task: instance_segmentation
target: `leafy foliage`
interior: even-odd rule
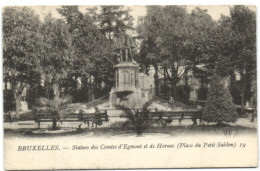
[[[137,134],[137,135],[141,135],[144,131],[150,127],[155,124],[160,125],[161,125],[164,123],[162,119],[154,119],[150,117],[148,107],[149,107],[151,103],[149,100],[148,102],[144,104],[142,108],[138,110],[133,108],[128,108],[130,107],[120,105],[116,106],[118,109],[123,110],[126,118],[128,118],[128,120],[122,124],[122,127],[125,128],[134,128],[134,129]]]
[[[109,6],[101,6],[101,14],[98,15],[98,20],[100,27],[101,32],[111,41],[116,37],[117,37],[119,32],[120,32],[120,29],[133,29],[133,17],[129,14],[130,10],[131,9],[124,9],[123,10],[124,6],[107,5]]]
[[[238,115],[237,115],[235,106],[232,101],[232,97],[228,89],[224,88],[224,86],[220,77],[216,75],[215,74],[212,78],[210,85],[209,92],[206,104],[203,113],[203,120],[207,122],[213,122],[219,124],[232,122],[232,123],[236,122]]]
[[[66,21],[69,26],[69,32],[73,32],[75,30],[80,26],[80,22],[83,18],[83,14],[79,11],[78,6],[62,6],[62,7],[57,9],[58,12],[64,17],[65,17]]]
[[[212,55],[210,51],[212,47],[209,43],[209,42],[214,35],[217,28],[217,24],[207,12],[207,10],[203,10],[197,7],[193,10],[192,10],[191,14],[188,14],[188,19],[187,23],[188,35],[185,37],[187,38],[185,42],[184,43],[185,55],[187,56],[189,63],[188,62],[188,67],[193,69],[194,74],[196,74],[194,69],[195,65],[202,63],[206,63],[204,62]]]
[[[137,28],[138,36],[141,40],[141,47],[138,61],[145,70],[149,70],[150,65],[153,65],[155,70],[155,88],[159,89],[158,80],[158,74],[161,72],[164,78],[164,82],[163,86],[170,85],[172,96],[176,97],[176,86],[183,77],[187,78],[187,72],[192,69],[195,76],[196,75],[195,68],[196,64],[204,64],[208,68],[207,77],[211,77],[216,71],[222,76],[231,76],[231,88],[235,88],[240,90],[241,101],[242,109],[245,102],[245,98],[248,100],[251,96],[250,89],[252,78],[256,71],[256,13],[245,6],[234,6],[230,8],[230,16],[221,16],[221,19],[216,23],[206,11],[199,8],[194,9],[191,13],[187,12],[184,6],[147,6],[147,15],[139,19],[139,24]],[[233,79],[237,73],[241,76],[241,81],[237,82]]]
[[[45,79],[49,82],[56,82],[67,77],[67,74],[70,68],[68,67],[72,64],[74,55],[73,57],[71,46],[71,36],[68,31],[68,27],[63,21],[58,19],[54,19],[51,15],[49,15],[45,17],[45,18],[41,31],[44,36],[43,43],[44,41],[44,51],[41,55],[41,69],[42,73],[45,77]]]
[[[231,89],[238,89],[240,92],[242,113],[243,111],[246,97],[248,101],[250,97],[250,89],[251,83],[256,72],[256,13],[245,6],[235,5],[230,10],[230,16],[222,16],[219,22],[219,26],[215,35],[214,38],[218,42],[212,42],[214,45],[212,52],[214,54],[208,63],[211,68],[215,68],[217,71],[223,75],[230,75],[231,78],[234,78],[237,72],[240,76],[240,81],[236,82],[232,80]]]
[[[3,72],[5,79],[7,79],[12,86],[12,90],[16,101],[16,114],[19,118],[19,109],[20,97],[26,85],[30,84],[39,80],[38,73],[38,67],[40,64],[40,60],[41,54],[43,50],[43,37],[39,31],[41,24],[39,19],[31,9],[27,7],[6,7],[3,12],[3,68],[4,66]]]
[[[58,120],[66,115],[67,111],[67,104],[71,103],[72,99],[72,97],[68,95],[65,95],[67,96],[51,99],[50,99],[42,97],[38,99],[38,103],[42,106],[47,108],[46,112],[47,115],[51,115],[53,118],[53,122],[52,129],[55,130],[57,129],[57,125],[56,124],[57,120]]]
[[[171,95],[176,97],[176,88],[182,77],[187,75],[188,70],[195,68],[196,64],[203,62],[203,58],[207,58],[209,48],[207,42],[213,33],[216,26],[216,24],[206,11],[196,8],[190,15],[184,6],[167,6],[163,7],[159,6],[147,6],[147,16],[141,18],[137,29],[139,36],[142,40],[139,61],[145,69],[153,65],[158,76],[158,70],[163,70],[165,86],[169,81],[171,89]],[[159,62],[161,68],[157,67]]]
[[[113,81],[113,64],[114,64],[112,44],[107,39],[99,30],[98,26],[95,25],[95,20],[88,14],[83,14],[78,10],[78,6],[62,6],[58,11],[65,19],[70,28],[72,43],[74,59],[73,63],[70,68],[68,78],[71,78],[65,81],[64,85],[73,85],[74,91],[77,87],[76,78],[81,78],[81,79],[85,85],[84,89],[87,87],[91,92],[95,93],[93,89],[96,87],[100,87],[102,82],[106,84],[110,89],[112,85]],[[94,79],[94,85],[89,83],[92,78]],[[66,81],[74,81],[74,83],[70,84]]]

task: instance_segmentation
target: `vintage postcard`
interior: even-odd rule
[[[71,6],[61,5],[59,6],[3,6],[2,11],[3,96],[4,158],[4,166],[6,170],[101,169],[185,168],[258,167],[257,104],[256,53],[256,7],[252,5],[131,5],[95,5],[89,6],[75,5]]]

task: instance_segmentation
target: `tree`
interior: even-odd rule
[[[188,34],[188,30],[187,23],[188,17],[187,12],[185,7],[181,6],[167,6],[163,7],[155,6],[147,6],[147,15],[139,21],[138,31],[139,35],[143,40],[141,46],[141,52],[144,55],[139,58],[144,57],[144,62],[149,61],[154,65],[156,72],[155,72],[157,76],[159,71],[158,62],[160,62],[159,66],[164,70],[164,74],[165,80],[169,80],[171,87],[171,95],[176,98],[176,86],[184,72],[187,59],[185,53],[185,42],[187,38]],[[156,82],[155,85],[159,85]]]
[[[256,12],[252,11],[247,7],[243,6],[235,6],[230,9],[231,13],[231,28],[234,36],[232,40],[233,48],[233,52],[231,57],[231,62],[235,62],[233,67],[237,70],[241,77],[241,105],[242,113],[244,109],[245,95],[248,88],[250,91],[250,86],[247,84],[250,84],[256,72]]]
[[[222,16],[219,22],[219,27],[215,37],[218,41],[215,45],[215,59],[210,61],[211,65],[215,65],[219,73],[223,75],[230,75],[232,79],[235,77],[235,73],[239,74],[241,78],[239,82],[233,84],[240,90],[241,102],[241,110],[243,113],[244,109],[245,99],[250,99],[250,88],[252,80],[256,72],[256,13],[245,6],[234,6],[230,8],[230,16]]]
[[[207,68],[211,71],[210,75],[212,76],[216,70],[222,76],[227,76],[229,73],[231,68],[226,66],[231,64],[230,63],[230,58],[229,53],[230,55],[230,50],[228,50],[227,46],[229,46],[230,36],[231,32],[230,31],[230,22],[229,17],[223,16],[223,14],[217,24],[217,26],[215,30],[213,30],[213,33],[208,40],[209,51],[209,55],[204,60],[205,63]]]
[[[97,12],[97,8],[88,9],[87,15],[91,18],[93,24],[97,26],[99,30],[103,35],[102,39],[99,44],[98,42],[96,47],[97,51],[95,51],[96,57],[92,58],[93,64],[95,67],[91,69],[91,76],[95,79],[94,84],[95,94],[100,96],[101,94],[108,93],[108,90],[110,90],[114,81],[114,77],[113,66],[117,61],[117,55],[115,51],[114,43],[115,39],[119,36],[119,34],[122,29],[129,30],[133,30],[133,18],[130,14],[130,9],[125,9],[124,6],[117,6],[113,5],[111,6],[101,6],[101,12]],[[106,85],[102,92],[100,91],[102,86],[100,85]],[[97,45],[100,44],[100,46]]]
[[[113,81],[113,62],[112,45],[100,31],[94,23],[94,19],[88,14],[83,14],[79,12],[77,6],[64,6],[57,11],[63,15],[67,23],[70,27],[71,32],[72,46],[74,53],[75,58],[71,67],[68,77],[75,82],[74,86],[75,90],[77,86],[76,79],[80,78],[85,88],[87,87],[89,92],[91,92],[88,99],[93,100],[94,93],[95,93],[94,89],[99,89],[99,90],[95,92],[100,92],[100,87],[103,81],[110,89]],[[91,78],[95,79],[94,85],[89,83]],[[70,18],[74,18],[74,22],[71,22]],[[80,93],[84,96],[89,93],[84,94]],[[80,99],[84,99],[83,97]]]
[[[54,19],[50,14],[45,17],[41,30],[42,35],[44,35],[43,41],[44,45],[44,50],[41,56],[41,65],[40,69],[41,73],[45,79],[45,82],[49,83],[50,87],[53,91],[53,101],[58,101],[60,94],[60,87],[59,85],[62,80],[66,78],[74,59],[73,52],[71,48],[71,36],[69,32],[69,26],[60,19]]]
[[[125,30],[133,29],[133,17],[129,14],[130,10],[131,9],[123,10],[124,6],[118,6],[112,5],[114,6],[101,6],[101,12],[98,16],[98,20],[100,27],[101,32],[111,41],[116,37],[118,36],[118,34],[122,28],[127,29]],[[92,13],[93,15],[93,10]]]
[[[217,27],[217,24],[207,12],[207,10],[203,10],[197,7],[188,15],[187,25],[188,29],[188,35],[186,41],[184,42],[185,54],[186,55],[189,62],[187,70],[189,70],[189,67],[193,69],[193,74],[196,75],[195,66],[198,64],[205,63],[211,54],[211,47],[209,43],[209,42],[213,36],[214,38]]]
[[[79,11],[78,6],[62,6],[62,7],[57,9],[58,12],[64,17],[65,17],[66,21],[69,26],[69,30],[70,34],[72,32],[79,27],[80,23],[83,18],[83,14]]]
[[[224,87],[220,76],[216,75],[215,75],[211,78],[210,89],[209,87],[209,92],[203,113],[203,120],[210,123],[210,122],[217,123],[218,125],[222,123],[228,123],[232,122],[232,123],[236,122],[236,121],[238,117],[234,103],[232,101],[232,97],[228,89]]]
[[[20,98],[23,91],[26,85],[30,84],[39,80],[38,75],[38,67],[40,64],[40,58],[42,53],[43,47],[43,37],[40,33],[40,28],[41,24],[38,16],[35,15],[34,11],[27,7],[5,7],[3,14],[3,57],[4,77],[8,79],[11,84],[16,104],[16,117],[19,118],[19,112]]]

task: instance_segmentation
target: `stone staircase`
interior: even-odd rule
[[[159,97],[154,97],[152,100],[153,103],[157,104],[157,106],[164,106],[159,109],[166,110],[180,110],[187,109],[191,109],[193,108],[179,101],[175,101],[174,103],[174,107],[170,107],[170,106],[167,100],[163,99]]]
[[[93,101],[86,104],[87,107],[95,107],[108,102],[109,100],[109,95],[106,95]]]

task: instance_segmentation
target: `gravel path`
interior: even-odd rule
[[[11,129],[30,128],[37,128],[37,124],[33,121],[18,121],[20,122],[15,122],[11,123],[7,122],[4,123],[4,128],[7,129]],[[237,122],[231,125],[235,126],[239,126],[251,128],[257,128],[257,119],[255,119],[255,122],[250,122],[250,119],[252,118],[239,118]],[[126,118],[114,117],[109,117],[109,121],[107,122],[103,122],[101,126],[97,126],[100,127],[109,127],[114,124],[120,122],[126,121]],[[180,124],[178,120],[174,120],[167,126],[188,126],[193,124],[193,122],[189,119],[184,119]],[[58,125],[61,127],[69,127],[76,128],[83,122],[63,122],[63,124],[62,124],[59,122],[57,122],[57,126]],[[51,126],[53,124],[50,122],[42,122],[41,124],[41,128],[47,128]],[[83,123],[81,127],[84,128],[88,127],[88,125]],[[89,127],[92,127],[91,122]]]

